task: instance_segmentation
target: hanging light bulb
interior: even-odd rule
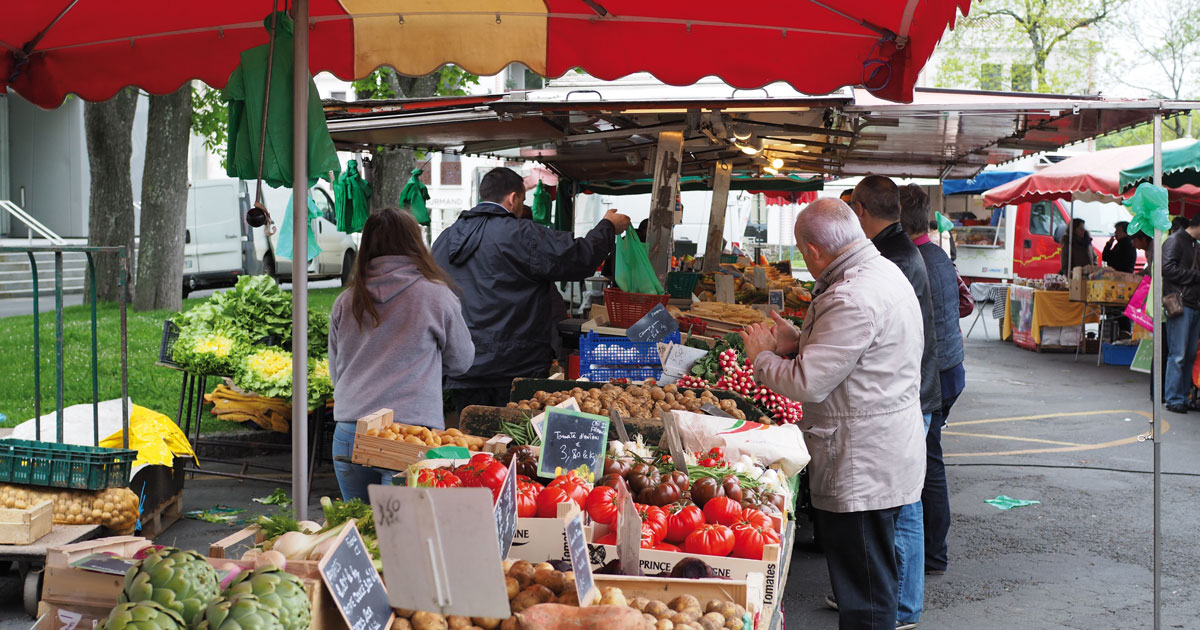
[[[781,169],[784,165],[783,159],[776,157],[771,161],[771,165],[775,170]]]

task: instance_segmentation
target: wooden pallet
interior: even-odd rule
[[[166,500],[149,513],[143,514],[141,520],[142,528],[140,535],[150,540],[158,536],[182,517],[182,492]]]

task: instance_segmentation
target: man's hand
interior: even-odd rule
[[[777,348],[776,332],[768,323],[757,323],[746,328],[739,333],[744,342],[746,355],[751,362],[755,361],[758,355],[764,351],[773,351]]]
[[[775,353],[781,356],[787,356],[796,353],[798,349],[799,332],[791,322],[785,319],[776,311],[772,311],[771,315],[776,324],[774,331],[776,340]]]
[[[606,220],[613,224],[616,233],[619,235],[624,232],[631,224],[631,219],[626,215],[610,209],[601,220]]]

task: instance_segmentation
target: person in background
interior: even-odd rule
[[[1128,221],[1119,221],[1114,226],[1114,234],[1107,242],[1102,253],[1102,261],[1107,265],[1118,271],[1129,273],[1133,273],[1136,265],[1137,253],[1131,237],[1127,234]]]
[[[928,275],[920,252],[905,232],[900,222],[901,212],[898,187],[890,178],[873,175],[860,180],[853,193],[853,208],[865,233],[884,257],[899,267],[914,292],[921,310],[923,342],[921,361],[920,397],[925,431],[929,429],[933,415],[942,409],[937,332]],[[917,501],[901,508],[896,528],[896,547],[899,571],[899,596],[897,628],[913,628],[918,623],[923,607],[924,583],[924,542],[922,505],[918,497]]]
[[[435,259],[461,290],[463,314],[475,345],[474,362],[465,373],[448,378],[447,385],[459,413],[469,405],[505,406],[514,377],[542,377],[547,376],[554,356],[548,334],[557,322],[551,322],[551,301],[558,299],[552,281],[578,281],[590,276],[613,250],[616,236],[630,225],[628,216],[610,210],[586,236],[576,239],[568,232],[559,232],[518,217],[524,205],[525,189],[522,177],[508,168],[495,168],[484,175],[479,186],[480,204],[464,213],[440,235],[432,247]]]
[[[839,199],[848,205],[850,205],[852,199],[853,191],[853,187],[848,189],[844,189],[839,195]]]
[[[357,420],[383,408],[392,409],[396,422],[444,429],[442,389],[443,377],[463,374],[471,365],[476,352],[452,284],[425,245],[420,226],[411,214],[391,207],[371,215],[364,226],[358,257],[348,287],[336,299],[330,316],[329,345],[329,369],[334,388],[334,417],[337,421],[333,443],[333,456],[351,457]],[[381,483],[381,474],[367,467],[334,459],[335,472],[344,501],[357,498],[367,501],[367,485]]]
[[[842,629],[891,630],[896,627],[898,582],[895,528],[901,507],[919,500],[924,476],[924,444],[920,392],[923,321],[919,304],[903,273],[883,257],[866,237],[852,210],[840,200],[824,197],[808,205],[795,222],[795,240],[809,271],[817,278],[811,305],[800,331],[774,312],[774,329],[767,323],[754,324],[741,333],[758,382],[805,405],[801,428],[812,459],[810,466],[811,495]]]
[[[965,387],[964,342],[960,326],[959,309],[958,274],[946,252],[931,241],[926,229],[931,210],[929,197],[920,186],[910,184],[900,188],[901,219],[902,224],[923,258],[928,276],[938,345],[939,373],[942,402],[940,410],[934,412],[926,437],[926,476],[921,498],[924,530],[924,573],[940,575],[945,573],[948,563],[947,536],[951,521],[946,472],[942,454],[941,435],[951,409]]]
[[[1188,227],[1189,221],[1186,217],[1178,216],[1173,218],[1168,232],[1168,236],[1173,235],[1179,231]]]
[[[1131,236],[1131,243],[1135,248],[1135,252],[1140,249],[1144,254],[1146,262],[1139,275],[1150,275],[1152,269],[1154,252],[1153,249],[1153,238],[1140,231]]]
[[[1200,236],[1200,213],[1193,217],[1188,226],[1169,237],[1163,246],[1162,273],[1164,281],[1162,291],[1164,297],[1172,293],[1178,293],[1182,299],[1183,312],[1172,317],[1163,317],[1168,353],[1163,385],[1167,410],[1176,413],[1185,413],[1191,408],[1197,408],[1191,399],[1192,371],[1200,330],[1200,244],[1196,243]]]
[[[1064,235],[1060,241],[1061,249],[1061,259],[1060,274],[1070,278],[1070,269],[1077,267],[1095,265],[1096,261],[1090,232],[1086,229],[1085,220],[1077,218],[1072,220],[1070,233]]]

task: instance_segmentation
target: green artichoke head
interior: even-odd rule
[[[199,553],[172,548],[163,548],[151,552],[126,574],[124,587],[118,599],[120,603],[152,601],[179,614],[188,625],[196,624],[206,605],[219,595],[218,577],[214,568]]]
[[[109,616],[98,626],[99,630],[184,630],[187,626],[181,616],[176,612],[153,601],[119,603],[111,612]]]
[[[225,591],[225,595],[252,594],[266,607],[275,612],[282,623],[285,630],[307,630],[311,623],[311,602],[300,578],[277,567],[267,567],[240,574]]]
[[[196,630],[284,630],[284,626],[277,614],[254,595],[250,593],[231,593],[221,597],[207,606]]]

